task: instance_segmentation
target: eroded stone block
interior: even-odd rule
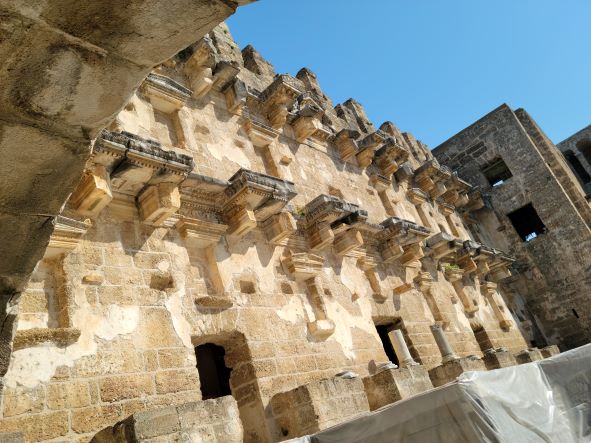
[[[364,387],[368,400],[371,412],[384,406],[434,388],[425,367],[418,365],[412,365],[405,368],[389,369],[385,369],[373,375],[363,378]]]

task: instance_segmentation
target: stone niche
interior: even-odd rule
[[[270,403],[276,426],[276,441],[286,440],[300,436],[314,433],[353,418],[358,415],[370,411],[362,380],[358,378],[347,379],[337,378],[327,379],[310,383],[286,392],[280,393],[272,397]]]
[[[384,406],[420,393],[433,388],[428,372],[423,366],[415,364],[407,367],[394,369],[384,369],[373,375],[364,378],[363,381],[371,412]]]
[[[189,403],[135,413],[122,421],[97,433],[91,441],[93,443],[112,443],[167,442],[180,441],[203,442],[214,441],[232,443],[238,443],[243,441],[243,431],[240,420],[238,406],[232,396],[225,396],[214,399]]]

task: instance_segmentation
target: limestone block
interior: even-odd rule
[[[80,329],[74,328],[33,328],[29,329],[19,330],[15,335],[13,343],[13,349],[17,350],[36,346],[42,343],[51,343],[63,347],[70,345],[77,341],[81,333]]]
[[[384,406],[420,393],[433,388],[428,372],[423,366],[417,365],[413,365],[405,368],[389,369],[385,369],[373,375],[363,378],[364,387],[368,400],[371,412]]]
[[[492,349],[484,352],[483,360],[488,371],[489,370],[513,366],[517,364],[515,357],[508,351],[504,349]]]
[[[272,397],[270,402],[273,416],[277,425],[278,435],[274,436],[278,441],[313,433],[353,418],[358,415],[370,411],[362,380],[358,378],[347,379],[339,378],[334,378],[311,382],[289,391],[277,394]]]
[[[139,214],[143,222],[156,226],[160,226],[172,215],[177,212],[181,205],[180,198],[180,193],[177,184],[171,183],[158,183],[160,184],[148,186],[138,197]]]
[[[43,388],[40,386],[36,388],[26,388],[22,387],[10,388],[5,388],[3,394],[3,418],[24,414],[36,413],[40,412],[44,409],[45,395]]]
[[[186,440],[196,442],[221,441],[231,443],[238,443],[243,441],[243,431],[240,420],[238,405],[231,395],[203,401],[190,402],[178,405],[138,412],[119,422],[97,433],[92,440],[93,443],[164,442]]]
[[[154,394],[155,390],[153,376],[148,374],[136,374],[132,375],[113,376],[100,379],[99,386],[100,397],[103,402],[111,402],[146,396]]]
[[[287,272],[298,279],[307,279],[313,277],[322,271],[324,261],[323,257],[315,254],[305,253],[294,253],[290,252],[286,257],[284,257],[282,262]]]
[[[195,298],[195,304],[203,308],[226,309],[232,307],[233,303],[232,299],[227,296],[223,295],[215,296],[217,295],[200,295]]]
[[[385,263],[390,263],[401,257],[404,253],[403,247],[399,245],[396,241],[392,240],[387,240],[381,250],[381,254],[383,259]]]
[[[334,247],[336,255],[342,256],[358,248],[363,245],[363,239],[361,234],[358,230],[354,229],[350,229],[334,237]]]
[[[52,412],[29,415],[24,415],[6,418],[0,421],[0,437],[4,437],[5,433],[9,433],[8,437],[18,440],[21,437],[12,434],[23,432],[26,442],[37,442],[54,439],[61,437],[67,434],[69,429],[68,411],[52,411]]]
[[[69,201],[72,208],[81,214],[95,219],[101,211],[110,203],[113,197],[111,191],[109,174],[104,166],[96,165],[92,171],[88,171],[84,176],[76,189],[72,194]]]
[[[537,348],[528,348],[515,354],[515,358],[518,364],[523,364],[541,360],[544,358],[541,351]]]
[[[430,376],[433,386],[437,387],[455,380],[460,375],[464,372],[473,371],[481,371],[486,370],[485,364],[480,358],[473,356],[451,360],[428,371]]]

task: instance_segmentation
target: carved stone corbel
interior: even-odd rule
[[[372,163],[374,157],[375,151],[384,141],[384,136],[377,132],[373,132],[362,139],[358,141],[358,145],[359,149],[356,155],[357,161],[360,168],[364,169]]]
[[[141,220],[145,223],[155,226],[160,226],[170,217],[177,212],[181,205],[179,188],[177,183],[157,183],[159,184],[149,185],[143,190],[138,197],[138,207]]]
[[[358,151],[358,146],[356,140],[361,135],[358,131],[347,129],[342,129],[334,138],[334,143],[337,148],[340,157],[342,161],[347,161],[353,157]]]
[[[113,198],[110,183],[109,173],[103,165],[98,164],[93,166],[90,170],[86,172],[78,186],[70,198],[69,203],[72,208],[81,215],[96,218],[101,211],[110,203]]]
[[[262,106],[271,125],[275,129],[280,129],[285,125],[289,111],[296,99],[302,92],[304,88],[299,80],[287,75],[279,75],[274,80],[261,94],[261,100]]]

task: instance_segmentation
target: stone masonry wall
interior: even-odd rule
[[[490,205],[474,213],[476,221],[474,228],[484,242],[509,251],[517,257],[522,271],[504,282],[509,296],[513,298],[512,307],[521,318],[528,318],[541,329],[543,340],[567,348],[574,347],[589,341],[591,315],[588,302],[590,281],[588,251],[591,239],[591,232],[587,221],[589,208],[582,191],[558,152],[527,114],[520,110],[515,113],[504,105],[433,150],[438,159],[459,172],[460,176],[474,184],[480,185],[490,197]],[[532,241],[522,242],[506,215],[528,203],[532,204],[547,230]],[[491,187],[480,170],[496,158],[502,158],[513,175],[499,186]]]
[[[87,172],[56,227],[45,259],[38,265],[24,293],[14,350],[6,377],[0,431],[24,430],[28,441],[89,441],[97,432],[143,410],[198,401],[202,398],[194,347],[208,342],[222,346],[246,441],[271,441],[274,424],[269,402],[273,395],[350,370],[364,376],[387,358],[375,326],[398,321],[414,359],[429,369],[442,362],[429,326],[440,323],[458,356],[482,355],[483,347],[505,347],[516,353],[527,345],[492,279],[509,260],[505,255],[475,243],[465,221],[477,197],[466,196],[474,190],[435,162],[426,146],[386,121],[377,131],[354,99],[334,107],[309,70],[303,69],[296,77],[274,77],[273,68],[252,47],[240,52],[223,26],[156,70],[135,94],[107,132],[96,141]],[[441,200],[437,195],[446,195],[458,206]]]

